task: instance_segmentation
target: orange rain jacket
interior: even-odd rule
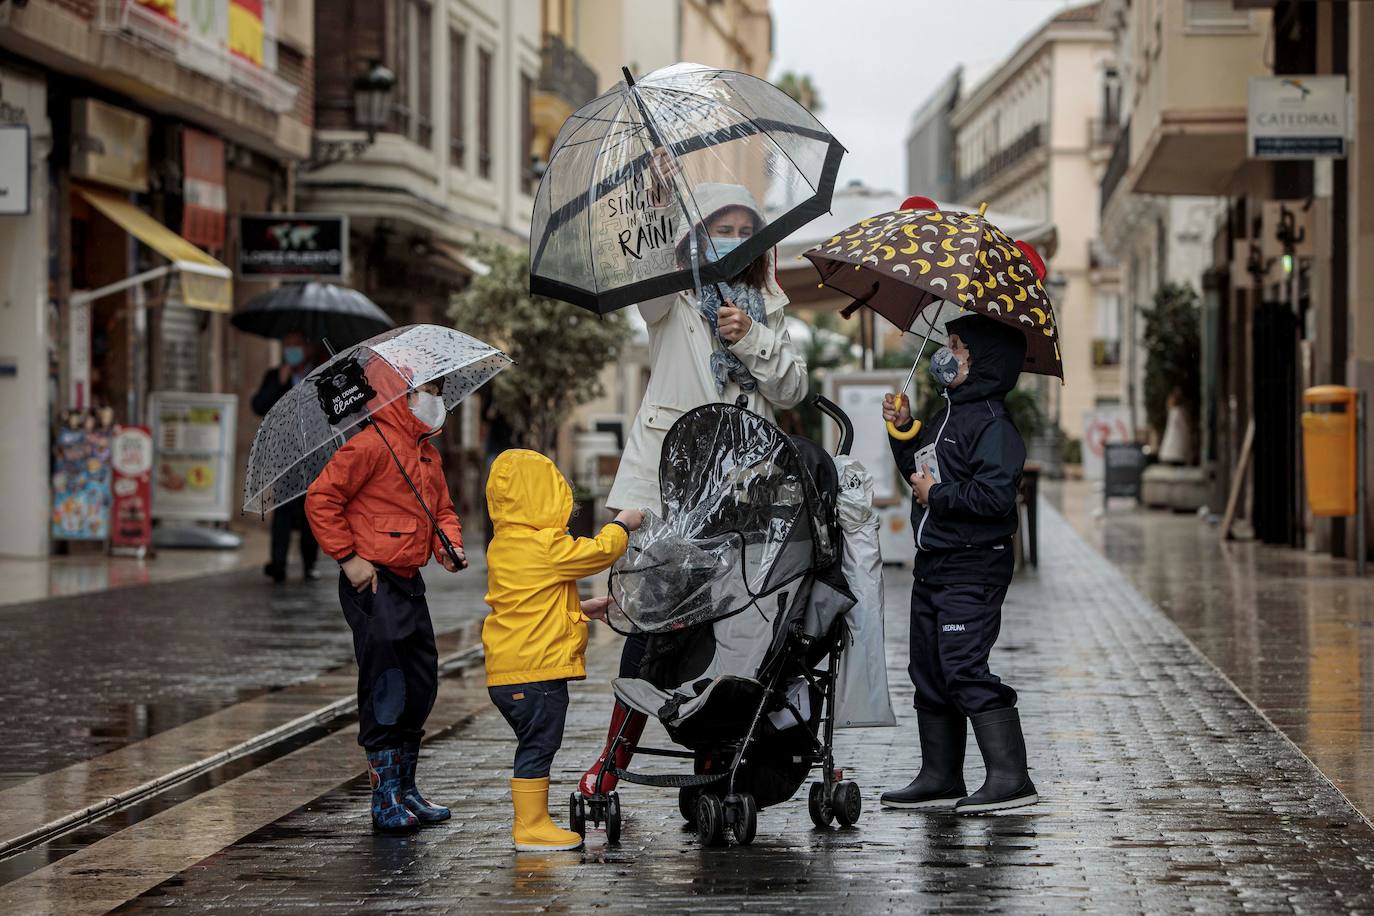
[[[443,546],[376,429],[367,428],[358,432],[334,454],[306,494],[306,513],[313,532],[322,550],[341,563],[355,554],[405,577],[413,576],[432,556],[441,557]],[[455,548],[462,546],[461,528],[443,474],[440,455],[429,441],[430,433],[411,412],[404,397],[380,409],[371,419],[383,433]]]
[[[491,467],[487,487],[488,506],[494,530],[487,552],[489,613],[482,630],[488,687],[585,677],[586,618],[581,612],[576,580],[609,568],[628,546],[628,532],[621,524],[607,524],[595,538],[573,538],[566,529],[573,505],[572,490],[551,459],[531,450],[511,449],[498,456]]]

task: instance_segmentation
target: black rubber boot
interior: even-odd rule
[[[957,712],[936,713],[918,709],[917,715],[922,757],[920,773],[906,788],[885,792],[879,801],[885,807],[901,809],[950,809],[967,794],[963,773],[963,766],[967,733],[965,716]]]
[[[956,804],[955,811],[960,814],[978,814],[1032,805],[1038,801],[1038,794],[1028,774],[1025,746],[1017,708],[995,709],[969,717],[987,770],[985,781],[980,790]]]

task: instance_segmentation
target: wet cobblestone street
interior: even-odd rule
[[[899,713],[899,728],[839,733],[836,761],[864,788],[864,817],[854,831],[815,830],[807,817],[804,794],[762,813],[755,846],[705,851],[682,825],[673,792],[625,786],[626,836],[618,849],[591,830],[586,852],[537,855],[510,851],[507,784],[513,743],[504,722],[488,708],[427,744],[420,774],[430,795],[454,807],[454,821],[411,838],[374,837],[367,824],[365,779],[354,778],[128,901],[127,912],[171,908],[196,912],[751,912],[906,912],[939,909],[1040,912],[1065,910],[1330,912],[1374,909],[1374,830],[1290,742],[1270,725],[1182,635],[1052,510],[1042,514],[1041,570],[1021,577],[1011,590],[994,668],[1020,692],[1030,759],[1043,802],[1023,813],[972,819],[882,811],[876,801],[881,789],[907,781],[919,762],[905,669],[907,572],[889,571],[889,670]],[[600,634],[593,647],[590,680],[574,686],[567,741],[554,766],[555,802],[562,802],[602,738],[618,642]],[[5,887],[4,900],[49,901],[54,881],[99,883],[129,867],[100,849],[108,840]],[[445,682],[441,701],[480,711],[485,700],[479,677]],[[981,769],[971,738],[967,778],[980,783]]]

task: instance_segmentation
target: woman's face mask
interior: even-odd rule
[[[412,394],[409,406],[412,413],[426,428],[432,431],[438,430],[443,424],[447,413],[442,398],[437,395],[421,391],[417,391]]]
[[[303,346],[293,345],[288,345],[283,349],[283,354],[286,364],[292,367],[299,367],[305,362],[305,352]]]
[[[968,350],[960,349],[957,353],[948,346],[943,346],[932,355],[929,367],[929,373],[936,383],[944,388],[956,387],[967,378],[969,370]]]
[[[709,262],[714,262],[722,259],[739,247],[747,239],[739,237],[721,237],[711,236],[704,250],[705,259]]]

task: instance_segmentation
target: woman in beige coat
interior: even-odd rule
[[[772,252],[760,256],[728,284],[705,284],[699,297],[689,290],[643,302],[638,306],[649,330],[651,376],[607,501],[608,507],[646,509],[661,514],[658,468],[665,434],[677,419],[692,408],[711,403],[737,403],[741,395],[747,408],[772,420],[775,409],[793,408],[808,393],[807,363],[786,332],[783,311],[788,299],[776,282]],[[696,250],[703,261],[719,259],[764,226],[763,214],[747,189],[734,184],[703,183],[692,188],[693,200],[704,218],[696,228]],[[630,745],[617,751],[615,767],[627,767],[645,723],[645,716],[616,702],[606,744],[598,761],[584,774],[579,787],[583,795],[610,792],[617,780],[608,773],[596,784],[612,738],[619,733]],[[622,677],[637,677],[646,638],[634,635],[626,640],[619,671]],[[690,264],[692,244],[685,230],[674,247],[680,264]]]

